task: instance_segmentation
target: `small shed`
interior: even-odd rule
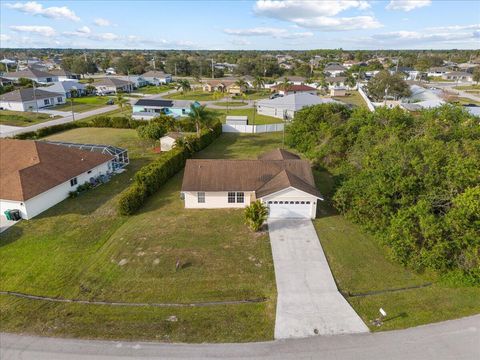
[[[229,125],[248,125],[248,116],[226,116],[226,124]]]
[[[330,95],[333,97],[342,97],[346,96],[346,88],[344,87],[332,87],[330,91]]]
[[[193,134],[193,133],[172,132],[169,132],[164,136],[160,138],[160,150],[163,151],[170,151],[175,145],[177,140]]]

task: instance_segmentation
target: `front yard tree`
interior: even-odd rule
[[[141,126],[137,128],[137,132],[140,138],[153,141],[153,145],[154,147],[156,141],[158,141],[161,137],[165,135],[166,131],[166,129],[164,125],[157,122],[153,122],[150,122],[146,125]]]
[[[189,119],[195,124],[197,136],[199,137],[202,128],[208,128],[214,120],[214,116],[212,112],[206,109],[206,105],[200,105],[191,104],[190,107],[190,111],[188,115]]]
[[[121,109],[129,105],[128,99],[127,99],[122,95],[124,94],[118,93],[115,101],[120,108]]]
[[[181,79],[177,81],[177,85],[176,89],[181,91],[182,94],[191,90],[191,86],[189,81],[185,79]]]
[[[401,76],[400,74],[390,74],[390,72],[386,70],[380,72],[368,82],[367,87],[368,93],[375,101],[379,101],[383,100],[387,96],[397,99],[410,96],[411,92],[409,86]]]
[[[480,81],[480,67],[476,67],[473,72],[473,81],[477,83],[477,85]]]
[[[256,76],[253,82],[253,85],[256,90],[260,90],[260,89],[264,88],[265,84],[265,80],[261,76]]]
[[[254,231],[259,231],[266,220],[268,215],[268,210],[266,206],[259,200],[257,200],[249,205],[249,206],[245,208],[245,223]]]

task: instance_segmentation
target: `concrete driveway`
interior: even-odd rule
[[[326,335],[360,333],[369,331],[367,327],[338,290],[315,230],[311,221],[294,219],[286,220],[270,219],[268,223],[274,263],[278,296],[277,303],[275,329],[275,339],[299,338],[317,335]]]

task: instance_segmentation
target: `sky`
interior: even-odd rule
[[[0,0],[0,47],[39,48],[156,49],[267,50],[349,49],[480,49],[480,1],[410,0],[367,1],[361,0],[316,0],[199,1],[31,1],[25,2]]]

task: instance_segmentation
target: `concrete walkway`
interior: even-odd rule
[[[275,329],[275,339],[299,338],[317,335],[327,335],[360,333],[369,332],[367,327],[338,290],[311,220],[288,220],[270,219],[268,223],[274,263],[277,288],[277,303]]]
[[[223,359],[300,360],[307,359],[336,360],[446,360],[478,360],[480,356],[479,338],[480,334],[480,315],[402,330],[385,332],[309,338],[255,343],[229,344],[178,344],[125,341],[104,341],[50,338],[0,333],[0,359],[5,360],[133,360],[143,359],[147,360],[170,359]]]
[[[71,115],[61,118],[32,125],[31,126],[18,128],[14,130],[0,133],[0,137],[9,137],[17,135],[23,133],[37,130],[46,127],[67,123],[74,121]],[[119,107],[116,105],[110,105],[108,106],[80,113],[75,113],[75,120],[80,120],[91,116],[98,115],[115,110]]]

